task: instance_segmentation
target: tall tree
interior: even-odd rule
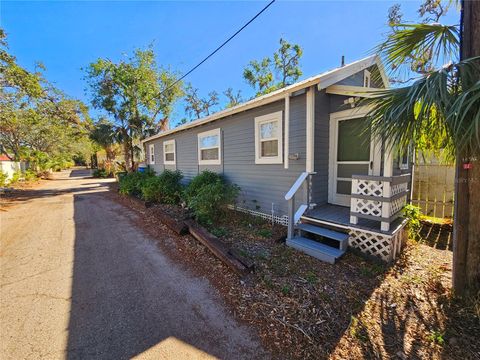
[[[198,119],[204,116],[208,116],[213,108],[219,104],[219,97],[217,91],[212,91],[208,93],[206,97],[201,97],[198,93],[198,89],[189,84],[185,90],[185,110],[190,116],[194,116]]]
[[[241,103],[243,101],[242,99],[241,92],[239,89],[236,93],[230,86],[223,94],[227,97],[228,101],[228,104],[227,102],[226,108],[229,108],[237,105]]]
[[[135,169],[135,155],[136,151],[135,140],[153,132],[158,128],[165,130],[169,128],[169,118],[174,103],[182,94],[182,84],[177,79],[176,75],[168,69],[158,67],[153,50],[150,48],[146,50],[136,50],[133,55],[119,62],[115,63],[108,59],[99,59],[95,62],[90,64],[86,70],[86,78],[92,97],[92,105],[96,108],[105,110],[112,119],[117,136],[123,147],[126,165],[129,170]]]
[[[281,38],[279,42],[281,47],[273,54],[273,58],[265,57],[261,61],[253,60],[245,67],[243,74],[244,79],[257,91],[257,96],[271,92],[275,90],[289,85],[295,82],[302,74],[299,62],[303,52],[300,46],[296,44],[292,44]]]
[[[69,98],[62,92],[50,84],[44,77],[42,71],[46,68],[38,63],[35,72],[31,72],[18,65],[14,56],[9,54],[5,32],[0,28],[0,138],[2,151],[12,155],[15,160],[29,159],[34,162],[33,155],[42,153],[44,158],[55,157],[67,158],[72,156],[77,144],[87,138],[88,129],[91,123],[88,114],[88,108],[80,101]]]
[[[415,145],[425,138],[446,136],[451,142],[457,161],[454,227],[453,287],[457,295],[476,294],[480,289],[480,192],[478,184],[480,177],[480,138],[479,134],[480,122],[480,1],[463,1],[463,20],[459,27],[455,25],[443,25],[437,22],[427,21],[417,24],[397,24],[379,49],[386,65],[397,71],[405,61],[423,53],[428,53],[428,65],[406,86],[379,91],[373,98],[365,101],[373,107],[369,115],[372,121],[374,131],[380,136],[391,139],[405,148],[411,143]]]
[[[101,118],[95,125],[90,134],[90,139],[93,141],[105,150],[107,162],[111,162],[115,159],[116,155],[115,150],[115,146],[116,142],[114,125],[105,118]]]

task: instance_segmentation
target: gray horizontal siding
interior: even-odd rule
[[[316,91],[315,100],[315,148],[314,163],[316,175],[312,176],[312,201],[319,205],[327,203],[328,199],[329,144],[329,119],[330,107],[329,96],[324,91]]]
[[[254,118],[263,115],[278,111],[284,111],[284,100],[280,101],[226,117],[207,124],[189,129],[154,140],[155,146],[156,164],[152,166],[159,173],[166,168],[182,170],[186,183],[203,170],[208,169],[222,174],[230,181],[240,186],[241,192],[238,201],[238,205],[270,213],[273,206],[276,215],[283,215],[287,213],[287,203],[284,199],[285,194],[301,173],[305,171],[306,157],[306,93],[290,98],[290,121],[289,154],[284,154],[284,159],[290,154],[298,154],[298,160],[289,160],[289,169],[284,169],[284,164],[255,164],[254,127]],[[328,202],[329,140],[329,113],[351,108],[342,103],[347,97],[327,94],[323,91],[315,91],[315,133],[314,166],[317,173],[312,179],[312,201],[320,205]],[[222,165],[198,165],[197,134],[220,127],[222,131]],[[177,161],[176,166],[163,166],[162,145],[163,141],[176,139],[176,151]],[[363,86],[363,70],[337,83],[345,85]],[[299,191],[298,202],[303,202],[303,192]],[[372,76],[377,71],[376,67],[371,67]],[[146,145],[148,153],[148,141]]]
[[[363,83],[364,77],[364,71],[360,71],[342,80],[337,83],[338,85],[359,86],[363,86],[364,82]],[[384,87],[378,72],[379,71],[376,65],[374,65],[366,69],[371,73],[371,87],[383,88]]]
[[[284,100],[243,112],[197,127],[166,136],[146,143],[147,153],[149,144],[153,142],[155,146],[156,164],[151,167],[159,174],[165,168],[175,168],[163,165],[163,142],[172,139],[176,139],[176,153],[177,159],[176,168],[184,174],[185,182],[189,182],[194,176],[206,169],[223,174],[227,180],[238,185],[241,189],[237,205],[267,213],[271,213],[272,205],[276,216],[287,214],[287,203],[284,199],[285,194],[296,180],[301,172],[305,171],[306,143],[306,98],[304,93],[290,99],[290,154],[299,153],[299,160],[289,160],[289,169],[284,169],[284,164],[255,164],[255,146],[254,123],[255,117],[279,111],[284,111]],[[222,165],[198,165],[197,137],[198,133],[210,130],[221,127],[222,139]],[[299,191],[299,201],[303,201],[303,194]]]

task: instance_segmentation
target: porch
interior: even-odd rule
[[[305,212],[302,219],[308,222],[325,225],[347,230],[352,227],[350,220],[350,208],[342,206],[329,204],[323,204],[315,207]],[[360,218],[355,226],[356,228],[372,232],[380,232],[386,235],[392,235],[402,226],[404,222],[403,218],[399,217],[393,221],[388,231],[381,231],[381,222],[370,219]]]
[[[304,172],[297,180],[285,197],[289,204],[288,229],[287,244],[322,260],[333,263],[346,252],[347,246],[357,249],[365,254],[379,258],[387,262],[393,260],[399,254],[405,240],[405,221],[402,216],[402,210],[407,201],[410,174],[389,177],[365,175],[351,175],[350,207],[330,204],[316,205],[309,201],[298,206],[295,202],[295,195],[302,187],[309,200],[311,178],[317,174]],[[338,247],[325,246],[322,241],[328,239],[338,243]]]

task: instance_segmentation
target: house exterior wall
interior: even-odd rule
[[[161,173],[164,169],[179,170],[183,173],[186,184],[195,176],[206,169],[223,174],[229,182],[237,184],[241,190],[237,203],[238,206],[270,214],[273,208],[275,216],[282,216],[287,214],[288,203],[283,199],[286,193],[301,173],[305,171],[306,161],[306,95],[302,94],[290,98],[290,120],[289,153],[299,155],[297,160],[289,159],[289,168],[285,169],[283,164],[255,164],[255,117],[281,111],[285,127],[284,116],[285,105],[283,100],[279,101],[214,121],[209,123],[145,142],[145,149],[149,160],[149,144],[155,144],[155,164],[151,166],[157,173]],[[198,133],[211,130],[221,128],[221,165],[198,165]],[[176,165],[163,165],[163,142],[172,139],[176,139]],[[303,192],[299,190],[297,198],[299,202],[304,201]],[[284,153],[284,159],[289,155]]]
[[[284,200],[284,196],[302,172],[306,171],[306,91],[290,98],[289,154],[283,154],[283,162],[290,155],[299,155],[289,159],[289,169],[284,169],[284,164],[255,164],[255,118],[282,110],[283,126],[285,126],[285,104],[282,100],[212,121],[212,122],[194,127],[145,142],[148,160],[149,144],[155,144],[155,164],[150,165],[157,173],[161,173],[164,169],[179,170],[183,173],[185,185],[201,172],[207,169],[224,175],[227,180],[238,185],[242,189],[237,202],[238,206],[270,214],[273,208],[275,216],[282,216],[287,214],[288,203]],[[316,173],[311,179],[311,200],[318,205],[326,204],[328,200],[330,113],[352,108],[349,104],[345,105],[343,101],[349,97],[326,94],[325,90],[315,90],[314,127],[314,169]],[[221,165],[198,165],[198,133],[221,128]],[[176,139],[176,165],[163,165],[163,142]],[[337,84],[363,86],[364,71],[361,71],[342,80]],[[303,191],[298,191],[296,199],[298,204],[305,203]],[[370,66],[369,70],[372,74],[377,70]],[[372,82],[372,87],[381,86]]]
[[[359,86],[364,86],[364,71],[360,71],[342,80],[337,83],[338,85]],[[378,75],[378,69],[376,65],[374,65],[366,69],[371,73],[371,88],[383,88],[384,86],[381,80]]]
[[[312,201],[319,205],[326,204],[328,200],[328,188],[329,166],[329,127],[330,121],[329,117],[330,111],[330,102],[329,95],[325,94],[325,90],[320,91],[316,90],[315,99],[315,128],[314,167],[316,175],[312,176]]]

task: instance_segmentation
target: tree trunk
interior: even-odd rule
[[[126,171],[131,170],[130,163],[130,149],[128,137],[123,140],[123,149],[125,164]]]
[[[455,210],[454,217],[453,274],[453,287],[456,294],[460,296],[475,295],[480,289],[480,159],[469,154],[461,154],[457,155],[456,174]],[[461,60],[475,56],[480,56],[480,1],[470,0],[463,0],[462,5],[462,26],[461,45]]]
[[[135,158],[134,151],[133,138],[131,138],[130,141],[131,160],[131,170],[134,171],[135,171]]]

